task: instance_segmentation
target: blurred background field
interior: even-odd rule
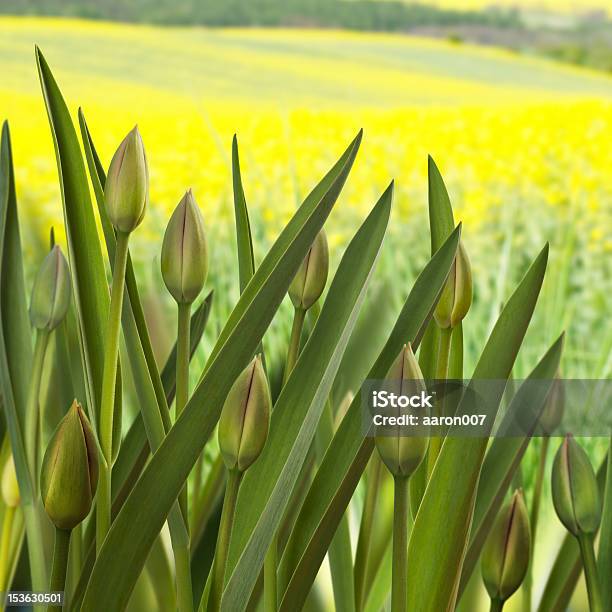
[[[433,30],[435,38],[391,33],[289,28],[212,28],[128,24],[58,18],[0,16],[0,116],[10,119],[23,237],[30,272],[41,257],[52,224],[64,243],[55,157],[34,63],[34,43],[42,47],[73,113],[82,105],[104,165],[125,133],[137,122],[146,144],[151,172],[151,205],[131,244],[159,357],[164,358],[174,334],[174,310],[158,273],[161,240],[169,215],[187,187],[192,187],[206,218],[211,250],[211,269],[208,287],[215,290],[213,317],[198,361],[202,361],[239,292],[234,244],[230,159],[232,134],[238,134],[246,195],[252,220],[257,260],[261,259],[289,216],[361,126],[365,137],[353,172],[327,225],[333,261],[338,262],[345,244],[391,179],[397,181],[393,221],[364,310],[364,324],[371,330],[368,350],[375,353],[417,274],[429,255],[427,208],[427,155],[432,154],[445,177],[474,271],[475,302],[465,322],[465,373],[469,375],[499,310],[531,260],[548,239],[552,247],[545,287],[514,374],[524,377],[563,328],[569,332],[562,370],[566,377],[608,377],[612,368],[612,329],[608,323],[612,302],[612,78],[606,72],[507,49],[476,45]],[[282,359],[290,323],[288,307],[273,325],[266,344],[272,354]],[[542,521],[542,535],[554,547],[562,530],[556,522]],[[550,547],[540,546],[537,553],[543,576],[552,561]],[[574,15],[575,7],[567,1],[558,18]],[[460,8],[482,8],[469,0]],[[593,0],[588,9],[606,9]],[[439,0],[444,10],[457,4]],[[598,461],[602,448],[592,446]]]

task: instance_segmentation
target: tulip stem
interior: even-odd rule
[[[408,537],[408,513],[409,509],[408,494],[408,488],[409,478],[397,474],[394,478],[394,503],[393,526],[392,559],[392,591],[391,612],[405,612],[407,608],[407,559]]]
[[[283,380],[283,387],[286,382],[297,360],[299,353],[300,340],[306,313],[305,309],[296,308],[294,311],[294,315],[289,346],[287,355]]]
[[[443,381],[447,379],[449,366],[451,343],[453,327],[439,328],[439,342],[435,376],[436,381]],[[432,436],[430,440],[427,463],[428,480],[430,477],[438,457],[443,440],[441,428],[436,436]],[[444,408],[444,393],[441,393],[436,404],[436,416],[443,416]]]
[[[7,590],[8,585],[4,585],[10,572],[9,565],[9,561],[10,545],[12,537],[12,532],[16,508],[13,506],[7,506],[4,513],[2,528],[2,533],[0,543],[0,592]]]
[[[594,535],[583,533],[578,536],[578,540],[580,547],[588,596],[590,612],[603,612],[604,608],[599,577],[596,562],[594,548]]]
[[[178,303],[178,322],[177,343],[176,366],[176,383],[175,416],[177,421],[188,401],[189,393],[189,368],[190,346],[190,319],[191,303]],[[186,518],[188,517],[188,488],[187,481],[180,494],[180,502]],[[186,519],[186,525],[188,529],[188,520]]]
[[[38,448],[41,441],[43,416],[39,406],[39,399],[42,374],[49,334],[48,330],[37,330],[33,358],[26,412],[26,447],[34,492],[34,497],[38,498],[39,464],[39,457]]]
[[[213,612],[217,612],[220,608],[221,598],[226,569],[229,546],[239,488],[243,473],[237,470],[229,470],[228,475],[223,506],[217,541],[212,573],[213,581],[211,587],[210,600],[211,604],[210,608]]]
[[[502,612],[504,605],[505,602],[501,599],[495,598],[496,599],[491,599],[490,612]]]
[[[109,317],[106,332],[102,388],[100,410],[99,435],[104,461],[100,462],[100,474],[97,498],[96,523],[96,551],[99,552],[110,526],[111,518],[111,482],[113,421],[117,374],[121,316],[128,251],[129,234],[117,230],[116,248],[111,291]]]
[[[55,535],[55,542],[51,578],[49,592],[63,592],[65,589],[65,585],[70,543],[71,530],[67,530],[56,528]],[[56,610],[61,611],[62,605],[49,605],[47,609],[55,611]]]

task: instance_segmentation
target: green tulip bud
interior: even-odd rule
[[[185,194],[172,214],[164,236],[161,255],[161,269],[164,282],[169,291],[178,303],[192,303],[201,291],[206,279],[208,268],[208,260],[207,245],[204,228],[203,218],[190,189]]]
[[[586,453],[569,433],[565,438],[555,457],[552,470],[552,494],[554,507],[561,522],[574,536],[594,534],[599,527],[601,519],[601,502],[595,473]]]
[[[559,426],[563,418],[565,402],[565,391],[564,386],[557,376],[552,385],[550,390],[543,410],[540,416],[539,421],[542,431],[545,435],[550,436]]]
[[[461,322],[469,310],[472,300],[472,278],[470,261],[461,240],[447,280],[435,310],[434,314],[436,322],[440,328],[453,328]]]
[[[425,456],[429,443],[429,438],[423,435],[419,436],[401,436],[401,427],[391,428],[384,426],[385,435],[377,435],[375,441],[377,449],[382,460],[390,472],[396,476],[410,477],[418,467]],[[423,375],[409,343],[403,349],[393,363],[386,377],[386,381],[392,384],[394,393],[406,395],[414,395],[426,390]],[[401,410],[397,408],[397,416],[401,415]]]
[[[147,161],[142,139],[136,125],[126,136],[112,158],[106,181],[104,194],[107,213],[112,224],[119,232],[130,233],[139,225],[143,218],[149,200],[149,179]]]
[[[32,290],[30,306],[30,319],[33,326],[39,330],[53,331],[62,321],[65,317],[69,307],[71,295],[71,282],[68,264],[59,246],[55,244],[45,258],[35,278]]]
[[[322,229],[318,234],[300,266],[289,288],[289,295],[295,308],[307,310],[318,300],[324,290],[328,275],[329,267],[329,254],[326,233]]]
[[[260,356],[258,355],[237,378],[230,390],[224,404],[219,422],[218,440],[223,459],[228,469],[243,472],[258,458],[264,447],[268,433],[271,408],[271,398],[267,380]]]
[[[13,457],[9,456],[4,466],[2,474],[2,481],[1,485],[3,501],[7,507],[12,508],[19,506],[20,502],[20,494]]]
[[[41,474],[41,495],[46,512],[56,527],[65,530],[70,530],[84,520],[90,512],[97,485],[98,475],[98,452],[93,432],[80,404],[75,400],[69,410],[57,427],[49,443],[43,460]]]
[[[526,575],[530,559],[531,540],[528,513],[522,490],[516,490],[508,504],[502,508],[495,520],[483,547],[481,567],[483,580],[490,597],[494,600],[505,601],[520,587]]]

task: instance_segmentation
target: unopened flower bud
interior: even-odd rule
[[[565,402],[565,391],[563,383],[558,376],[554,380],[546,400],[544,408],[540,416],[539,421],[542,431],[545,435],[550,436],[559,426],[563,418]]]
[[[161,255],[161,269],[164,282],[169,291],[178,303],[192,303],[202,290],[206,279],[208,268],[208,258],[207,245],[202,216],[191,191],[189,189],[185,194],[172,214],[164,236]]]
[[[98,480],[98,453],[93,432],[81,406],[75,400],[67,413],[60,422],[49,443],[43,460],[41,474],[41,494],[44,507],[49,517],[57,528],[67,530],[72,529],[86,518],[90,511]]]
[[[232,470],[245,471],[260,455],[264,447],[268,435],[271,407],[271,397],[265,372],[259,354],[237,378],[230,390],[223,407],[219,423],[218,437],[221,454],[228,469]]]
[[[436,322],[440,328],[453,328],[461,322],[469,310],[472,300],[472,278],[470,262],[462,242],[460,240],[458,249],[447,280],[435,310],[434,314]]]
[[[316,302],[321,295],[325,287],[329,269],[329,254],[326,233],[322,229],[316,237],[298,270],[289,288],[289,295],[295,308],[307,310]]]
[[[104,194],[107,213],[112,224],[119,232],[130,233],[139,225],[142,220],[148,203],[149,193],[149,180],[146,156],[142,139],[137,127],[134,127],[124,139],[112,158],[106,181]]]
[[[1,482],[2,496],[3,500],[6,506],[12,508],[17,507],[20,503],[20,494],[13,457],[9,456],[4,466],[2,474],[2,484]]]
[[[70,305],[71,287],[70,273],[68,264],[59,246],[55,245],[44,259],[35,278],[32,290],[30,306],[30,319],[33,327],[39,330],[51,331],[63,321]]]
[[[382,426],[377,431],[375,441],[377,449],[382,460],[390,472],[395,476],[410,477],[418,467],[425,455],[430,441],[424,431],[419,435],[409,436],[402,433],[402,425],[392,426]],[[402,350],[392,365],[386,377],[387,385],[398,395],[413,396],[427,391],[425,385],[421,371],[410,344],[407,344]],[[392,416],[407,414],[409,410],[397,408]]]
[[[522,490],[517,490],[513,495],[511,501],[503,507],[496,518],[483,547],[481,565],[483,580],[490,597],[494,600],[505,601],[519,588],[525,577],[529,565],[531,540],[528,514]]]
[[[595,473],[586,453],[571,435],[567,434],[555,457],[552,470],[552,494],[554,507],[559,518],[568,531],[575,536],[595,533],[599,527],[601,519],[601,502]]]

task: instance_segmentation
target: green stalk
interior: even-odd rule
[[[26,411],[26,438],[25,443],[34,492],[34,499],[38,498],[39,461],[38,450],[42,428],[43,415],[39,408],[39,399],[43,367],[49,336],[49,331],[37,329]]]
[[[176,366],[176,382],[175,415],[176,419],[179,418],[188,400],[189,394],[189,369],[190,347],[190,318],[191,304],[178,303],[178,324],[177,343]],[[185,513],[185,517],[188,517],[188,486],[186,481],[185,485],[181,491],[180,496],[180,503]],[[188,529],[188,521],[186,520]]]
[[[383,464],[376,454],[371,456],[366,485],[366,493],[362,515],[354,566],[355,578],[355,598],[356,610],[360,612],[364,609],[366,597],[366,583],[375,510],[382,473]]]
[[[22,505],[26,530],[28,554],[33,591],[44,591],[47,585],[47,568],[46,564],[42,525],[40,519],[40,514],[38,511],[38,504],[34,501]],[[40,609],[40,606],[36,606],[35,609]]]
[[[271,542],[264,561],[264,612],[276,612],[278,605],[278,592],[277,579],[278,557],[278,547],[277,536],[275,535]],[[295,307],[290,339],[283,378],[283,386],[285,385],[294,366],[298,359],[300,341],[306,314],[306,310]]]
[[[504,605],[504,601],[500,599],[491,599],[490,612],[502,612]]]
[[[100,413],[100,444],[104,458],[100,465],[100,473],[97,497],[96,522],[96,550],[99,551],[110,527],[111,518],[111,481],[113,420],[119,345],[121,316],[128,251],[129,234],[117,231],[117,239],[111,293],[109,317],[106,333]]]
[[[392,570],[392,591],[391,612],[406,612],[407,606],[407,579],[408,517],[409,508],[408,493],[408,487],[409,479],[402,476],[394,476],[394,504],[393,527]]]
[[[55,535],[55,541],[52,571],[49,592],[61,592],[65,590],[65,584],[68,560],[71,531],[56,528]],[[50,611],[62,611],[62,605],[49,605],[47,609]]]
[[[9,559],[11,538],[16,508],[8,506],[10,507],[6,507],[3,519],[2,531],[0,543],[0,592],[7,590],[8,585],[5,585],[9,571],[10,562]]]
[[[68,583],[70,586],[70,592],[72,593],[80,578],[83,564],[83,547],[82,534],[83,528],[82,523],[73,528],[72,533],[70,551],[70,559],[69,564],[70,574],[68,579]]]
[[[591,534],[580,534],[578,538],[581,553],[588,596],[590,612],[604,612],[603,602],[599,577],[596,562],[594,548],[594,536]]]
[[[536,534],[539,516],[546,463],[550,439],[546,436],[542,440],[539,460],[533,494],[530,518],[531,535],[530,562],[523,586],[524,604],[524,609],[529,612],[532,607],[533,562],[536,540]]]
[[[188,612],[193,610],[193,596],[191,578],[190,547],[188,541],[186,545],[177,545],[173,542],[173,548],[175,563],[175,576],[177,596],[177,607],[180,612]]]
[[[243,473],[236,470],[229,471],[217,541],[212,573],[213,579],[211,590],[210,599],[212,612],[217,612],[220,608],[221,599],[226,568],[231,533],[236,507],[239,488]]]
[[[446,380],[448,375],[448,371],[453,327],[440,328],[438,353],[437,357],[436,366],[435,379],[438,381]],[[428,452],[427,469],[428,479],[430,478],[443,442],[442,432],[440,428],[439,435],[431,437]],[[442,393],[436,405],[436,416],[443,416],[444,396]]]

